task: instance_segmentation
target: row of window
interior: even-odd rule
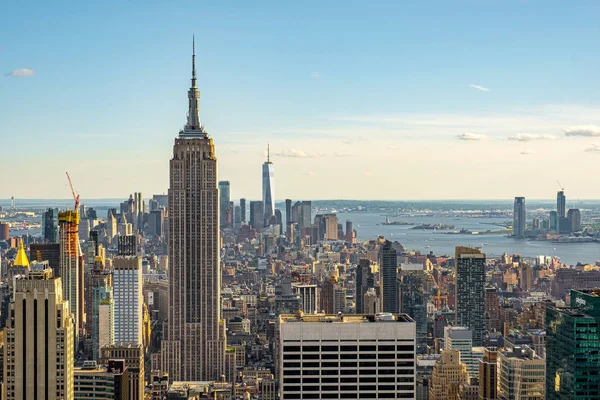
[[[326,353],[322,354],[316,353],[287,353],[283,355],[283,360],[345,360],[368,359],[373,360],[380,359],[378,360],[409,359],[414,359],[414,353],[343,353],[339,354],[335,353]]]
[[[360,385],[357,387],[356,385],[324,386],[306,386],[284,385],[283,389],[284,393],[289,392],[295,392],[302,391],[309,392],[320,391],[324,392],[331,391],[371,391],[414,391],[414,385]]]
[[[297,393],[293,393],[285,394],[284,398],[285,400],[289,399],[293,400],[298,399],[358,399],[369,398],[373,399],[392,398],[396,399],[401,398],[413,399],[414,395],[413,392],[405,393],[397,393],[393,392],[381,393],[365,392],[367,393]]]
[[[361,367],[359,368],[370,367],[414,367],[414,361],[366,361],[362,361],[357,364],[356,362],[325,362],[327,361],[319,362],[305,362],[302,363],[298,362],[284,362],[283,367],[286,368],[338,368],[354,368]]]
[[[282,382],[285,384],[329,383],[356,383],[360,378],[360,382],[370,382],[391,383],[397,382],[398,383],[414,383],[414,377],[395,377],[391,376],[383,377],[367,377],[362,375],[359,377],[321,377],[323,378],[315,377],[285,377]]]
[[[359,376],[368,375],[396,375],[414,375],[414,369],[384,369],[378,370],[370,369],[358,370],[354,369],[340,370],[325,370],[307,369],[303,370],[295,369],[290,370],[286,370],[283,372],[284,376],[303,375],[315,376],[330,375],[361,375]]]
[[[363,352],[388,351],[401,351],[414,352],[414,345],[362,345],[358,346],[354,345],[343,345],[339,346],[335,345],[309,346],[311,345],[297,346],[284,345],[283,350],[285,352],[327,352],[354,352],[359,351]]]

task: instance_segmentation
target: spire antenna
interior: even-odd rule
[[[268,141],[267,156],[267,163],[270,163],[270,144]]]
[[[192,87],[196,87],[196,73],[195,54],[195,35],[193,35],[193,46],[192,65]]]

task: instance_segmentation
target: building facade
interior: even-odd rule
[[[525,197],[515,197],[514,202],[513,228],[513,235],[517,238],[523,238],[525,234],[526,222],[526,214]]]
[[[114,318],[114,343],[123,343],[142,344],[142,338],[143,296],[142,287],[143,283],[142,268],[142,259],[138,256],[116,256],[113,261],[113,292],[114,304],[113,308]]]
[[[75,350],[74,323],[67,301],[63,300],[63,294],[61,278],[54,278],[51,269],[40,271],[33,271],[16,280],[14,298],[9,307],[10,316],[4,334],[3,398],[7,400],[15,399],[72,399],[74,395],[74,354]]]
[[[63,297],[68,303],[75,320],[75,334],[78,338],[80,327],[79,315],[80,317],[80,307],[84,307],[80,302],[80,291],[85,290],[80,284],[80,257],[81,253],[79,241],[78,227],[80,220],[78,211],[61,211],[59,214],[60,236],[59,240],[60,250],[60,276],[62,280]]]
[[[213,141],[200,123],[199,104],[200,93],[196,86],[195,55],[193,55],[192,84],[188,93],[189,107],[187,123],[175,141],[170,167],[169,210],[169,237],[168,242],[169,268],[169,317],[161,345],[162,371],[167,373],[171,381],[197,381],[219,379],[224,372],[225,338],[225,327],[220,315],[221,269],[220,263],[219,196],[217,185],[217,160]]]
[[[262,198],[264,214],[263,216],[266,227],[269,223],[270,219],[275,213],[275,177],[274,164],[270,160],[270,151],[268,146],[267,153],[267,161],[264,162],[262,166]]]
[[[383,298],[383,312],[397,313],[399,310],[399,290],[397,256],[397,250],[392,245],[392,241],[386,240],[381,247],[380,254],[381,282],[383,288],[382,292]]]
[[[398,398],[415,399],[415,324],[407,315],[381,314],[377,316],[355,315],[295,315],[280,316],[278,323],[278,361],[280,400],[293,399],[336,398],[348,399],[369,398]]]
[[[466,327],[473,332],[473,346],[483,346],[485,343],[485,330],[486,326],[485,313],[485,274],[486,256],[480,250],[466,247],[456,247],[455,256],[455,275],[456,279],[455,292],[456,305],[455,316],[455,325]]]

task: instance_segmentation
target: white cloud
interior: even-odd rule
[[[456,136],[458,139],[466,141],[478,141],[485,140],[486,136],[482,134],[470,133],[464,133]]]
[[[588,152],[600,152],[600,144],[592,144],[591,147],[586,148],[585,151]]]
[[[25,68],[21,69],[18,69],[13,71],[6,74],[6,76],[19,77],[29,77],[33,75],[34,75],[35,72],[33,70]]]
[[[600,127],[595,125],[583,125],[579,126],[575,126],[565,129],[564,132],[566,136],[576,136],[591,137],[600,136]]]
[[[486,92],[490,91],[490,89],[486,87],[475,84],[469,84],[468,87],[482,91]]]
[[[309,171],[305,173],[305,175],[310,176],[315,176],[315,173],[311,171]]]
[[[508,140],[513,141],[517,141],[524,142],[536,140],[551,140],[556,139],[556,135],[544,134],[534,134],[524,133],[520,133],[512,136],[508,137]]]
[[[524,150],[519,153],[522,155],[530,155],[535,154],[535,151],[527,149],[528,150]]]
[[[274,153],[274,155],[282,157],[297,158],[310,158],[321,157],[324,155],[317,153],[308,153],[302,150],[292,148],[292,149],[283,150],[283,151],[276,153]]]
[[[332,154],[336,157],[348,157],[355,156],[355,154],[354,153],[342,152]]]
[[[322,77],[322,74],[318,72],[313,72],[309,74],[312,79],[318,79]]]
[[[353,141],[351,140],[343,140],[342,143],[345,144],[353,144]]]

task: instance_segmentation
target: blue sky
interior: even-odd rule
[[[343,198],[384,199],[554,197],[558,178],[573,198],[600,198],[600,189],[588,172],[600,167],[599,28],[600,3],[596,1],[479,1],[280,2],[114,1],[8,2],[0,15],[0,142],[4,175],[0,188],[0,198],[69,198],[64,171],[68,170],[83,198],[127,197],[130,192],[161,193],[168,188],[168,165],[174,137],[185,121],[190,72],[191,35],[196,34],[199,85],[201,93],[201,119],[216,143],[220,178],[231,180],[232,197],[260,197],[260,169],[268,140],[276,166],[276,198]]]

